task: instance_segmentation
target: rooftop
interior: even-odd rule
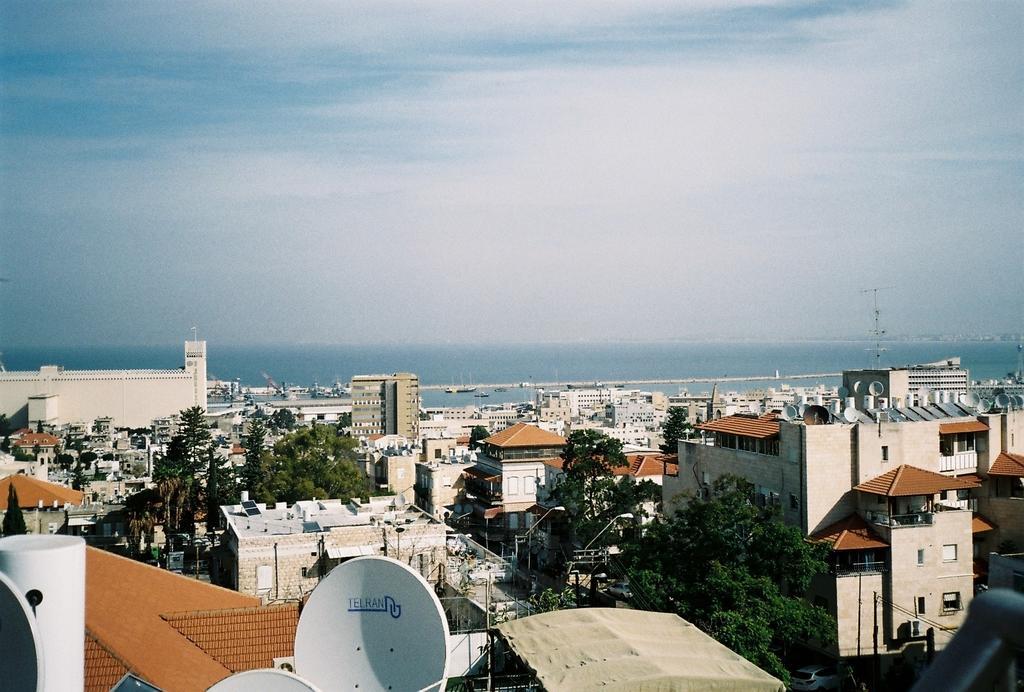
[[[56,446],[60,441],[58,437],[45,433],[33,432],[29,432],[20,436],[17,440],[13,441],[13,444],[20,447],[33,447],[37,445],[41,447],[51,447]]]
[[[902,497],[922,495],[933,495],[944,490],[967,489],[979,487],[978,481],[948,476],[909,465],[901,465],[888,472],[858,485],[853,489],[867,493],[891,497]]]
[[[1024,478],[1024,455],[1017,454],[1006,452],[1002,452],[992,463],[988,471],[988,475]]]
[[[18,497],[19,506],[26,509],[39,506],[40,501],[45,509],[53,507],[55,502],[59,507],[65,504],[76,505],[81,505],[84,497],[83,493],[64,486],[20,474],[0,478],[0,509],[7,510],[9,487],[13,484]]]
[[[484,439],[483,443],[501,448],[565,446],[566,442],[565,438],[532,425],[524,423],[518,423]]]
[[[234,534],[242,538],[252,538],[320,532],[342,527],[372,526],[379,521],[396,521],[425,524],[436,523],[431,517],[412,505],[400,502],[395,496],[372,497],[367,503],[355,501],[344,503],[340,499],[306,500],[297,502],[289,507],[285,502],[268,505],[261,503],[253,503],[247,512],[241,505],[227,505],[220,508]]]
[[[832,544],[832,549],[837,551],[858,550],[878,548],[889,548],[888,544],[872,530],[864,519],[858,514],[854,513],[816,533],[809,537],[812,542],[827,542]]]
[[[760,418],[738,415],[731,415],[696,426],[700,430],[732,434],[746,437],[761,438],[767,438],[778,435],[780,430],[780,425],[778,421],[767,417]]]

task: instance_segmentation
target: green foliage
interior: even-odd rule
[[[266,427],[261,419],[249,419],[249,432],[242,443],[245,449],[245,462],[240,473],[241,487],[249,492],[254,498],[260,485],[264,480],[266,473],[266,463],[265,443],[267,432]]]
[[[83,462],[80,456],[76,461],[71,472],[71,482],[73,490],[82,490],[86,482],[85,478]]]
[[[87,451],[80,454],[79,458],[82,463],[87,466],[91,466],[98,458],[98,456],[95,452]]]
[[[563,455],[563,476],[553,490],[553,494],[560,504],[566,507],[568,522],[576,537],[585,544],[597,536],[615,516],[629,511],[638,517],[646,515],[642,507],[643,502],[660,500],[660,487],[648,480],[637,483],[629,476],[617,478],[613,474],[613,469],[627,464],[621,442],[598,431],[588,429],[575,431],[569,436]],[[612,531],[601,536],[601,540],[611,543],[617,539]]]
[[[341,432],[346,428],[350,428],[352,424],[352,414],[349,412],[339,414],[339,418],[337,422],[337,426]]]
[[[219,513],[220,506],[223,502],[223,489],[229,485],[228,480],[231,474],[229,469],[222,468],[222,461],[211,447],[208,451],[208,462],[205,493],[206,497],[206,527],[208,532],[213,533],[220,526]]]
[[[7,510],[4,516],[2,526],[2,536],[8,536],[26,534],[27,529],[23,514],[20,506],[16,490],[12,481],[9,485],[7,503]]]
[[[688,422],[685,408],[676,406],[668,409],[667,415],[662,427],[663,436],[665,441],[660,447],[662,452],[668,454],[673,454],[677,453],[679,440],[688,438],[692,432],[692,425]]]
[[[0,413],[0,437],[7,437],[13,430],[13,429],[6,414]]]
[[[741,479],[727,476],[716,481],[709,499],[693,499],[670,520],[653,522],[642,537],[624,546],[623,560],[628,570],[636,604],[658,611],[675,612],[749,660],[788,683],[788,673],[780,660],[790,646],[797,642],[813,638],[827,641],[834,636],[835,624],[828,612],[801,599],[813,576],[826,571],[827,546],[806,543],[797,529],[783,524],[773,510],[759,508],[750,503],[750,485]]]
[[[482,440],[490,436],[489,430],[485,426],[476,425],[471,430],[469,445],[470,449],[478,449]]]
[[[293,502],[313,498],[339,498],[345,501],[353,497],[365,496],[369,490],[368,480],[355,464],[357,442],[350,437],[338,435],[335,426],[316,426],[298,430],[284,437],[276,443],[269,461],[269,472],[265,483],[257,490],[261,500]]]
[[[532,609],[534,614],[548,612],[557,610],[575,608],[576,606],[575,594],[572,588],[567,586],[560,593],[550,588],[545,589],[541,592],[529,597],[528,602]]]
[[[277,430],[293,430],[297,423],[295,415],[290,409],[284,408],[279,408],[270,416],[270,426]]]
[[[157,483],[165,510],[165,531],[169,528],[175,531],[190,530],[194,525],[196,511],[201,506],[200,495],[204,486],[209,465],[209,459],[214,447],[203,409],[197,406],[180,411],[178,431],[171,439],[166,453],[154,461],[153,478]]]
[[[75,461],[75,458],[71,454],[65,453],[61,453],[56,456],[55,460],[59,467],[66,470],[71,468]]]
[[[35,461],[35,455],[33,452],[25,450],[24,448],[19,446],[15,446],[13,454],[16,461]]]

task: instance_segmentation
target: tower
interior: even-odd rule
[[[185,341],[185,370],[191,374],[193,379],[193,405],[202,407],[205,412],[207,408],[206,384],[207,378],[206,347],[206,340]]]

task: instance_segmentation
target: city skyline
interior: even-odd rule
[[[1021,165],[1024,59],[1019,43],[1024,11],[1014,3],[645,2],[516,6],[353,4],[145,6],[7,3],[0,8],[0,165],[4,172],[0,192],[0,345],[164,344],[198,324],[205,338],[225,343],[337,343],[602,340],[637,331],[659,339],[840,337],[864,335],[872,326],[867,288],[882,287],[883,325],[893,334],[1019,332],[1024,319]]]

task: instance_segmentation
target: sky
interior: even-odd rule
[[[602,1],[412,2],[0,2],[0,345],[169,344],[187,337],[193,324],[211,343],[395,343],[822,337],[861,336],[871,328],[870,287],[878,287],[883,326],[891,334],[1020,332],[1024,326],[1024,4],[1017,2]]]

